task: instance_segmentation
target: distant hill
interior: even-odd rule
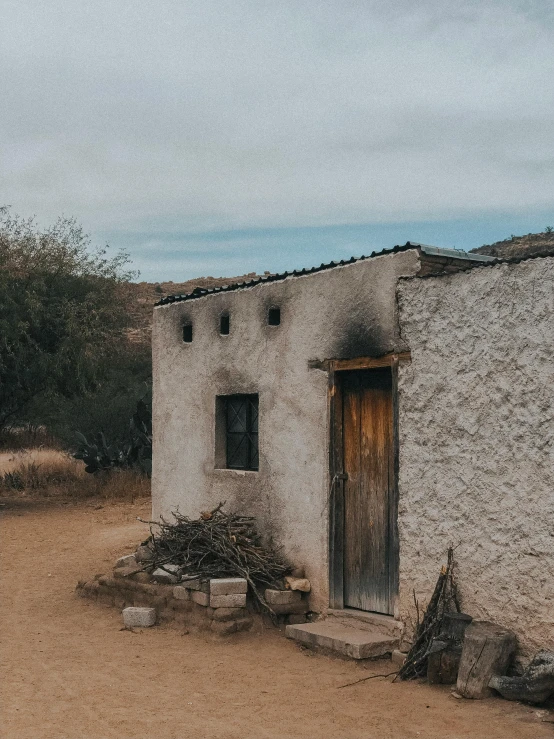
[[[554,254],[554,229],[549,229],[539,233],[529,234],[521,236],[512,236],[511,238],[488,245],[484,245],[478,248],[470,250],[474,253],[503,258],[516,258],[550,254]]]
[[[185,294],[192,292],[196,287],[207,288],[219,287],[260,277],[255,273],[249,273],[245,275],[234,277],[204,277],[192,279],[181,283],[170,282],[152,283],[147,282],[133,283],[126,283],[122,288],[123,294],[122,299],[126,301],[132,325],[127,332],[132,341],[138,344],[145,344],[150,343],[150,339],[153,309],[155,304],[163,297],[170,295]]]

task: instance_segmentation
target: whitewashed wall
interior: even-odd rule
[[[400,280],[398,291],[402,335],[412,351],[412,363],[400,368],[400,500],[399,523],[400,545],[400,605],[406,621],[413,613],[413,588],[422,603],[429,597],[449,543],[457,545],[456,557],[463,609],[475,617],[492,620],[516,631],[524,657],[540,648],[554,649],[554,256],[507,265],[480,268],[444,277]]]
[[[414,274],[419,268],[418,251],[411,250],[276,282],[155,308],[153,334],[154,419],[153,515],[169,515],[173,508],[193,517],[224,500],[233,508],[258,517],[264,533],[283,545],[285,553],[297,565],[304,565],[312,584],[311,608],[321,611],[328,607],[328,472],[329,466],[328,373],[309,368],[309,360],[374,356],[406,348],[399,336],[395,293],[398,276]],[[245,472],[215,468],[215,397],[234,393],[259,393],[260,429],[260,472]],[[270,305],[281,306],[281,326],[267,326],[267,311]],[[231,335],[219,335],[219,315],[225,310],[231,314]],[[183,321],[193,321],[194,340],[190,345],[182,342]]]

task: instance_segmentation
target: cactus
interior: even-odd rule
[[[118,447],[114,445],[108,445],[102,432],[96,433],[91,442],[81,433],[77,431],[76,436],[78,443],[77,451],[73,455],[74,459],[82,460],[85,464],[85,471],[89,473],[95,473],[116,468],[137,468],[147,475],[151,476],[152,466],[152,426],[151,413],[144,401],[138,400],[137,407],[130,421],[129,442]]]

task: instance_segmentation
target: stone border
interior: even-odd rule
[[[191,628],[204,631],[209,630],[218,635],[223,636],[252,629],[255,616],[261,618],[248,598],[245,579],[242,584],[239,578],[185,581],[178,584],[165,584],[153,581],[152,575],[146,572],[136,572],[136,567],[120,566],[114,569],[113,576],[99,574],[91,581],[79,581],[76,588],[78,595],[121,610],[127,607],[150,607],[156,610],[156,622],[183,628]],[[299,624],[306,622],[309,608],[307,602],[298,591],[266,590],[265,594],[280,623]]]
[[[180,586],[141,582],[125,577],[111,577],[107,575],[98,575],[91,581],[80,581],[77,586],[77,594],[81,597],[88,598],[102,604],[122,609],[131,606],[153,607],[156,611],[156,619],[157,623],[174,625],[178,627],[190,627],[200,630],[209,630],[222,636],[251,629],[254,620],[247,608],[210,607],[207,600],[205,605],[200,604],[192,595],[206,595],[200,591],[189,591]]]

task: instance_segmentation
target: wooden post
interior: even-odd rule
[[[465,631],[473,618],[465,613],[444,613],[442,632],[432,643],[428,659],[427,676],[429,684],[456,684]]]
[[[493,694],[488,684],[493,675],[504,675],[516,648],[516,638],[514,633],[491,622],[483,622],[473,621],[466,630],[459,669],[457,683],[457,692],[464,697],[474,699],[481,699]]]

